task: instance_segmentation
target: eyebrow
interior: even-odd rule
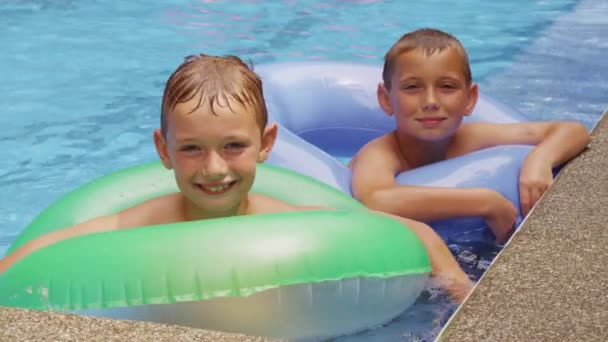
[[[456,74],[447,74],[449,75],[442,76],[438,79],[440,80],[447,79],[455,79],[460,80],[462,77],[463,79],[465,78],[464,75]]]
[[[409,81],[418,81],[422,79],[422,78],[415,76],[410,76],[402,78],[401,77],[398,81],[399,83],[403,83]]]
[[[242,135],[229,135],[223,138],[225,140],[249,140],[252,138],[248,135],[244,134]]]
[[[177,142],[181,143],[188,142],[192,142],[198,140],[194,138],[180,138],[176,137],[175,140]]]
[[[221,137],[222,140],[251,140],[251,136],[244,134],[240,135],[236,135],[232,134],[227,136]],[[176,138],[175,141],[179,143],[197,142],[201,139],[195,138],[186,137],[184,138]]]
[[[450,74],[448,75],[442,76],[437,79],[437,81],[449,80],[456,81],[463,81],[459,75],[454,75]],[[421,81],[423,78],[416,76],[409,76],[398,80],[398,83],[401,84],[406,82],[415,81]]]

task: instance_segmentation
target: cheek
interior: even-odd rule
[[[234,156],[226,159],[230,164],[232,169],[240,172],[247,173],[251,173],[253,169],[254,171],[257,164],[258,155],[258,151],[256,149],[248,150],[237,156]]]
[[[190,157],[180,154],[175,154],[172,158],[172,162],[175,170],[181,173],[187,173],[193,171],[191,170],[196,170],[200,163],[200,160],[196,158]]]
[[[403,110],[409,110],[417,105],[418,99],[414,96],[409,96],[404,95],[397,97],[393,102],[393,106],[396,106],[395,105],[399,108]]]
[[[247,159],[242,161],[242,167],[245,171],[249,173],[254,174],[257,166],[258,160],[258,153],[252,153]]]
[[[467,97],[459,93],[455,93],[453,94],[449,94],[445,96],[444,97],[444,102],[447,105],[454,107],[460,107],[465,108],[467,103],[466,98]]]

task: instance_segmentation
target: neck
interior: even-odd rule
[[[221,211],[210,211],[204,210],[197,206],[191,202],[184,196],[181,197],[183,202],[182,207],[184,220],[189,221],[219,218],[243,215],[247,215],[249,204],[249,196],[246,197],[238,206],[229,208]]]
[[[446,159],[448,148],[450,144],[451,138],[447,138],[439,141],[424,141],[408,135],[401,134],[397,131],[394,131],[394,135],[398,150],[401,157],[407,164],[410,169],[420,167]]]

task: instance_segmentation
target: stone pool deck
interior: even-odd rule
[[[103,342],[119,341],[140,342],[184,342],[188,341],[207,342],[261,342],[272,341],[268,339],[235,334],[230,334],[176,326],[151,323],[97,318],[74,315],[25,310],[4,307],[0,307],[0,341],[4,342],[15,341],[49,341],[57,342],[72,341]]]
[[[484,275],[468,298],[446,325],[437,340],[442,342],[477,341],[608,341],[608,111],[592,131],[592,140],[588,150],[565,167],[552,186]]]
[[[552,186],[482,278],[472,293],[448,323],[438,338],[439,341],[606,341],[608,337],[608,116],[606,112],[594,129],[589,149],[565,167]],[[114,320],[0,307],[0,341],[151,341],[254,342],[271,341],[266,339],[151,323]]]

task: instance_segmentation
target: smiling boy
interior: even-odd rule
[[[553,181],[552,169],[579,154],[589,142],[589,134],[582,124],[574,122],[531,122],[508,124],[477,122],[461,124],[464,117],[472,113],[478,98],[478,85],[473,83],[467,53],[459,41],[449,34],[435,29],[419,29],[402,36],[387,52],[383,71],[383,82],[377,86],[377,96],[380,107],[386,114],[395,118],[396,124],[395,130],[366,144],[354,157],[350,165],[353,171],[352,186],[354,196],[370,208],[426,222],[457,217],[476,216],[483,217],[499,243],[506,242],[516,222],[517,210],[513,204],[496,191],[483,188],[464,189],[400,185],[396,184],[395,177],[398,173],[493,146],[512,144],[537,145],[526,158],[520,171],[519,190],[522,214],[526,215]]]

